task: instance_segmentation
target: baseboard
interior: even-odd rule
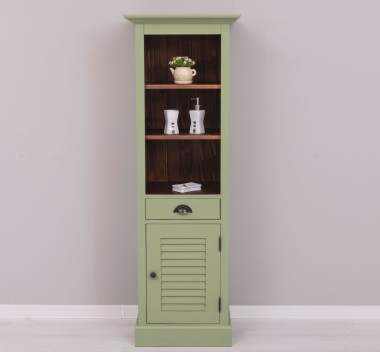
[[[279,305],[269,306],[251,306],[247,305],[241,306],[232,305],[230,309],[232,319],[251,319],[255,318],[259,319],[270,318],[323,318],[327,319],[331,318],[342,319],[375,318],[380,319],[380,306],[304,306],[300,305],[286,306]],[[0,305],[0,318],[121,318],[119,319],[129,318],[136,319],[138,310],[136,305]]]
[[[261,305],[255,306],[230,306],[231,317],[234,319],[245,318],[251,319],[254,318],[320,318],[329,319],[333,318],[340,319],[380,318],[380,306],[348,306],[328,305],[330,306],[322,305],[275,305],[271,306]]]
[[[125,312],[125,306],[119,305],[0,305],[0,318],[124,318]]]

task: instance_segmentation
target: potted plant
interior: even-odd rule
[[[195,69],[191,69],[191,67],[195,65],[195,61],[190,58],[186,56],[176,56],[178,57],[173,57],[172,61],[169,62],[170,68],[171,71],[174,77],[174,83],[179,84],[191,84],[193,78],[196,74],[196,70]]]

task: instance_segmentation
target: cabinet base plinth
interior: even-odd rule
[[[219,347],[228,347],[232,346],[232,330],[231,325],[209,324],[182,324],[178,325],[162,324],[154,324],[142,325],[136,324],[135,331],[135,346],[138,347]]]

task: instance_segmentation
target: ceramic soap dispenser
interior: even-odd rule
[[[189,111],[191,122],[189,133],[192,134],[201,134],[205,133],[204,122],[204,120],[205,110],[200,110],[199,99],[199,97],[195,98],[190,99],[192,100],[196,100],[196,103],[194,109]]]

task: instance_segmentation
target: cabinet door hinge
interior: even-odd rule
[[[221,297],[219,297],[218,305],[218,309],[220,313],[221,311]]]
[[[221,252],[222,244],[222,240],[220,235],[219,240],[219,252]]]

